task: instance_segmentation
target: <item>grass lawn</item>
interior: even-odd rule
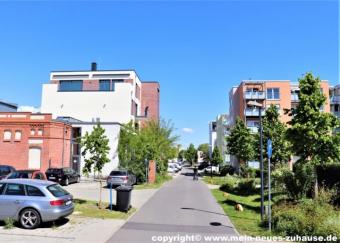
[[[265,228],[260,227],[260,195],[251,195],[245,196],[237,195],[229,193],[225,193],[217,189],[213,189],[212,193],[227,215],[240,233],[252,236],[260,236],[271,235]],[[237,211],[234,209],[236,203],[240,203],[243,207],[244,211],[243,212]]]
[[[99,209],[97,205],[98,202],[94,201],[85,200],[79,199],[74,199],[75,211],[74,215],[78,215],[80,216],[96,218],[109,219],[126,219],[137,210],[134,208],[132,208],[126,213],[118,211],[110,210],[109,207],[109,203],[102,202],[102,209]]]
[[[172,176],[166,176],[164,177],[156,179],[158,180],[154,183],[148,183],[138,184],[134,186],[135,191],[136,190],[149,189],[156,189],[160,187],[166,182],[172,179]]]
[[[226,183],[226,177],[222,176],[215,176],[211,177],[208,175],[207,175],[203,177],[204,182],[209,184],[218,185],[222,185]]]

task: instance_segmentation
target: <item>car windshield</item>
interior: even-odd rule
[[[67,195],[69,195],[69,192],[68,192],[64,189],[58,184],[54,184],[47,187],[48,191],[54,196],[57,197],[61,197]]]
[[[110,176],[124,176],[128,173],[125,171],[112,171],[110,174]]]
[[[10,174],[8,178],[9,179],[14,179],[19,178],[28,179],[32,178],[32,172],[14,172]]]

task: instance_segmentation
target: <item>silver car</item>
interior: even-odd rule
[[[113,170],[115,171],[111,171],[110,175],[107,178],[107,187],[125,185],[130,186],[134,186],[132,185],[136,184],[136,177],[131,171],[125,170]]]
[[[0,220],[4,220],[10,218],[21,223],[23,228],[29,229],[33,229],[39,226],[43,222],[54,221],[58,219],[66,217],[73,213],[74,207],[72,200],[73,196],[69,193],[58,184],[54,182],[30,179],[12,179],[8,180],[6,179],[0,181]]]

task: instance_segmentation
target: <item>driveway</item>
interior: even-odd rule
[[[164,241],[165,237],[197,237],[192,240],[188,240],[185,242],[205,242],[202,237],[216,235],[236,236],[237,233],[230,221],[211,193],[208,187],[201,181],[193,181],[191,175],[191,170],[184,168],[184,175],[181,175],[164,186],[126,223],[113,236],[108,242],[113,243],[133,243],[160,242]],[[181,242],[178,238],[174,242]]]
[[[99,197],[99,182],[83,182],[79,183],[71,184],[68,186],[63,187],[72,194],[76,198],[81,199],[98,201]],[[131,205],[136,208],[140,208],[158,189],[142,189],[140,190],[133,190],[131,197]],[[110,202],[110,189],[103,187],[102,190],[102,201],[106,202]],[[113,204],[117,203],[116,202],[116,191],[112,188],[112,194]],[[107,184],[103,183],[103,186]]]

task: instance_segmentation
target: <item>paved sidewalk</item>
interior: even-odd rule
[[[230,221],[211,193],[208,187],[201,181],[193,181],[191,176],[181,175],[166,184],[126,223],[113,236],[108,242],[113,243],[141,243],[156,242],[157,237],[178,236],[190,237],[191,236],[197,237],[198,234],[201,238],[207,235],[238,235]],[[190,174],[190,170],[184,168],[184,174]],[[205,242],[200,240],[189,242]]]

